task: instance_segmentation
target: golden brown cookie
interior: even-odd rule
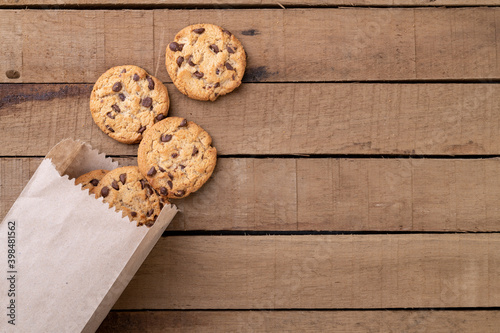
[[[106,174],[110,171],[109,170],[99,169],[98,170],[94,170],[84,174],[75,179],[75,185],[83,184],[82,185],[82,189],[89,189],[89,194],[93,194],[95,189],[98,185],[100,181],[104,176]]]
[[[140,142],[144,131],[158,121],[168,116],[169,100],[167,89],[160,81],[137,66],[128,65],[114,67],[102,74],[95,84],[90,97],[90,109],[95,122],[107,135],[120,142],[130,144]]]
[[[138,164],[141,172],[155,189],[164,197],[173,198],[183,198],[196,191],[209,179],[216,165],[217,153],[216,149],[211,146],[212,140],[209,134],[196,124],[183,118],[175,117],[169,117],[157,123],[145,132],[144,137],[139,146],[138,155]]]
[[[109,203],[110,206],[122,211],[132,220],[136,221],[138,226],[143,225],[152,226],[163,207],[163,203],[168,203],[168,201],[161,198],[142,175],[137,166],[128,166],[115,169],[107,173],[101,180],[95,191],[96,198],[103,197],[103,201]]]
[[[232,91],[240,85],[244,74],[246,63],[246,55],[242,45],[232,33],[218,26],[210,24],[195,24],[182,29],[175,37],[174,41],[169,44],[166,49],[166,68],[175,86],[184,94],[191,98],[199,100],[216,100],[218,96],[224,95]]]

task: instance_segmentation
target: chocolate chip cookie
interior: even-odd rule
[[[244,74],[246,63],[246,55],[242,45],[232,33],[218,26],[210,24],[195,24],[182,29],[175,37],[174,41],[168,44],[166,51],[166,68],[175,86],[184,94],[191,98],[199,100],[216,100],[218,96],[224,95],[232,91],[240,85]]]
[[[95,189],[98,185],[100,181],[109,171],[110,170],[98,169],[99,170],[94,170],[84,174],[75,179],[75,185],[83,184],[82,185],[82,189],[89,189],[89,194],[93,194]]]
[[[102,74],[95,84],[90,97],[90,107],[93,119],[100,129],[114,139],[123,143],[132,144],[140,141],[145,130],[158,121],[164,119],[167,115],[169,107],[169,99],[167,89],[160,81],[137,66],[128,65],[114,67]]]
[[[137,166],[128,166],[115,169],[107,173],[101,180],[95,191],[96,198],[103,197],[103,201],[109,203],[110,207],[115,207],[129,217],[130,220],[136,221],[138,226],[142,225],[151,226],[153,225],[162,208],[164,203],[169,203],[166,199],[161,198],[142,175]]]
[[[157,123],[145,132],[144,137],[139,146],[138,155],[138,164],[141,172],[161,196],[171,198],[183,198],[196,191],[209,179],[216,165],[217,152],[215,148],[211,146],[212,140],[209,134],[196,124],[183,118],[175,117],[170,117]]]

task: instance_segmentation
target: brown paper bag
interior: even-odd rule
[[[138,227],[120,212],[116,212],[100,199],[96,199],[79,186],[74,186],[74,178],[93,169],[114,169],[119,165],[84,143],[67,139],[56,145],[42,162],[0,225],[0,236],[1,252],[0,266],[4,275],[0,282],[2,315],[0,322],[0,332],[94,332],[105,317],[177,212],[176,206],[165,206],[152,228]]]

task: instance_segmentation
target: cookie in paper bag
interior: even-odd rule
[[[118,210],[123,211],[131,220],[136,221],[138,226],[143,225],[152,226],[160,213],[164,203],[169,203],[165,199],[162,200],[158,194],[151,186],[140,172],[138,166],[128,166],[115,169],[106,174],[101,180],[95,191],[96,198],[103,197],[104,202],[109,203],[110,207],[114,207]]]
[[[78,177],[75,181],[75,185],[83,184],[82,185],[82,189],[89,189],[89,194],[93,194],[95,189],[98,185],[100,181],[109,171],[110,170],[98,169],[97,169],[84,174]]]

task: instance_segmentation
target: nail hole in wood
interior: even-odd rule
[[[7,78],[12,79],[18,79],[20,77],[20,73],[18,71],[14,70],[10,70],[6,71],[6,74]]]

